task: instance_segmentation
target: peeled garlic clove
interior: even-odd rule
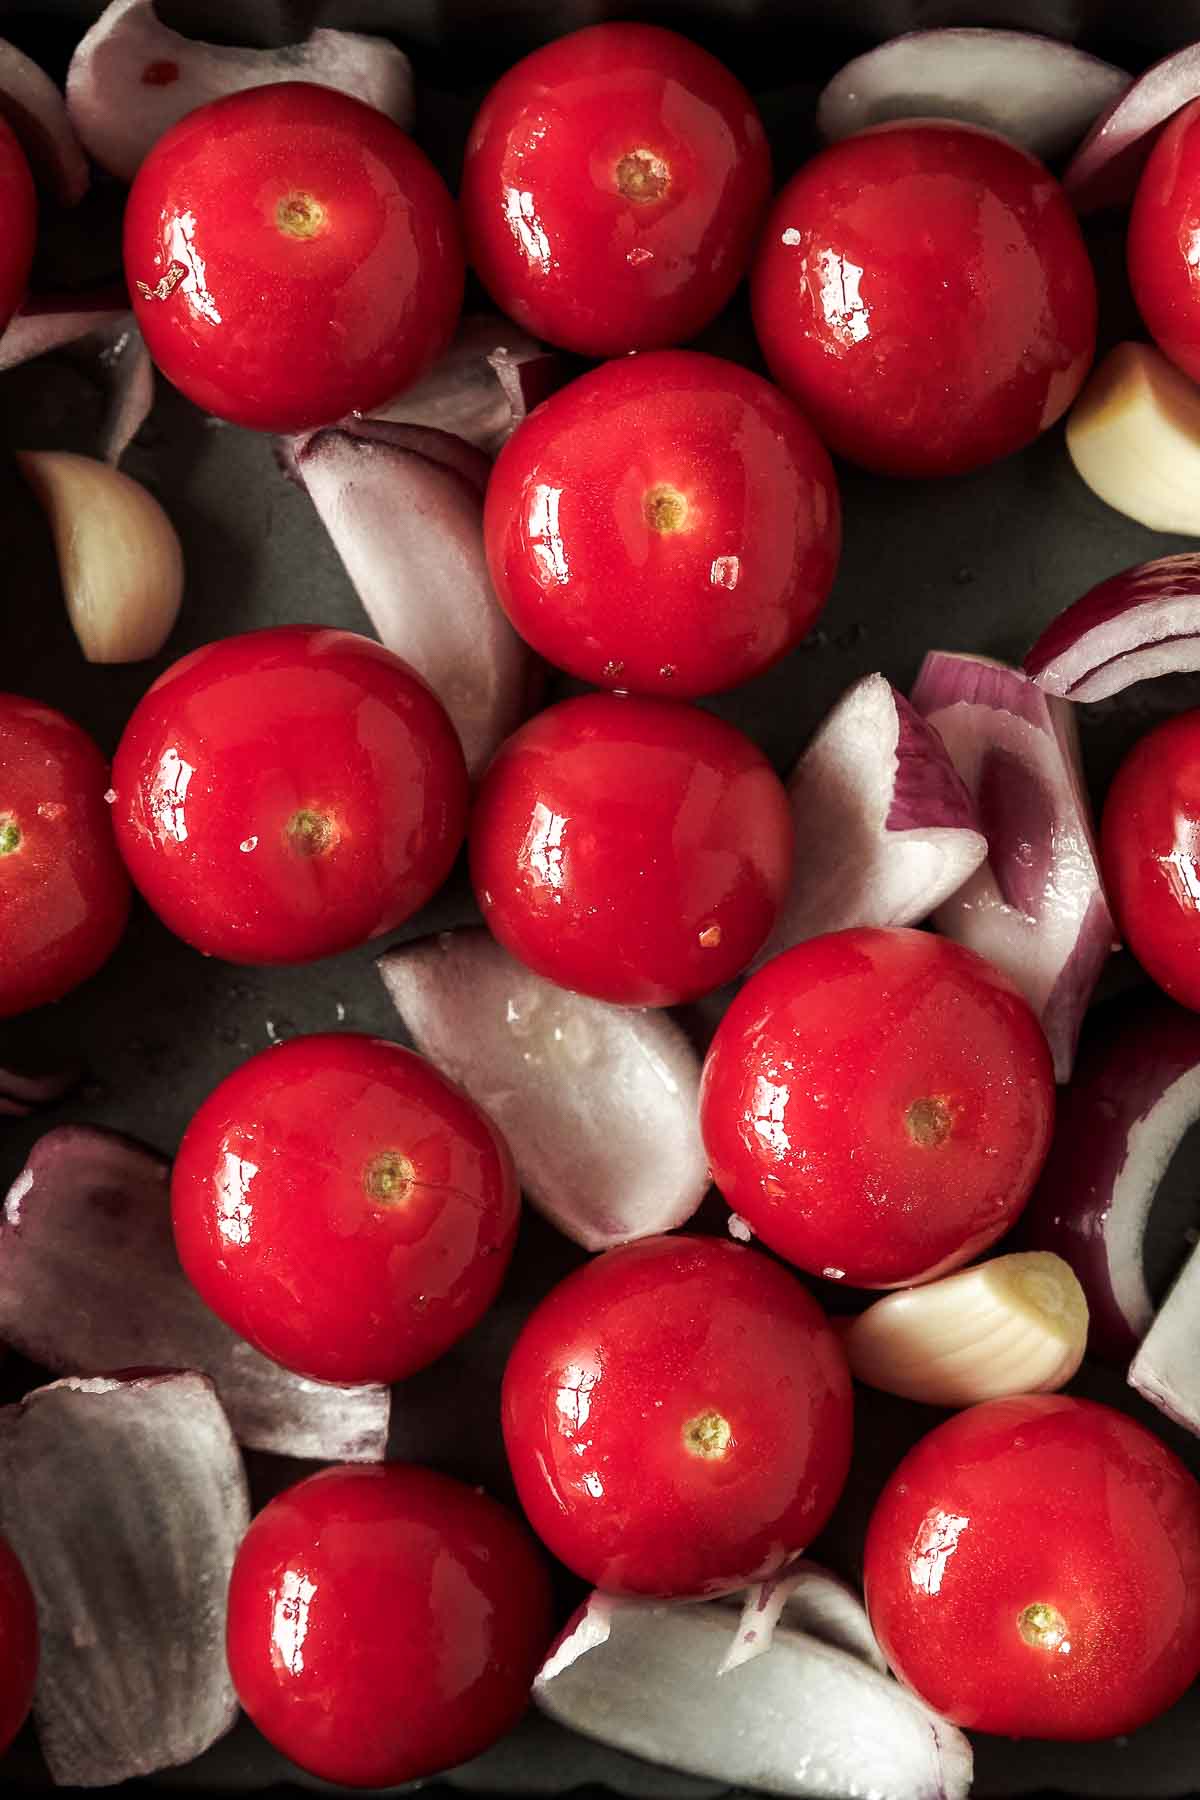
[[[1066,445],[1078,473],[1097,496],[1114,509],[1156,531],[1200,536],[1200,390],[1151,345],[1128,342],[1117,345],[1094,371],[1070,414],[1066,428]]]
[[[162,648],[177,618],[182,596],[184,562],[177,534],[159,503],[137,482],[104,462],[68,452],[18,452],[20,470],[46,511],[55,540],[62,585],[70,620],[87,659],[95,663],[127,663],[151,658]]]
[[[1083,1289],[1066,1261],[1051,1252],[1006,1254],[921,1287],[889,1294],[867,1308],[848,1328],[842,1341],[853,1375],[864,1383],[897,1396],[932,1405],[965,1406],[993,1398],[1058,1390],[1074,1375],[1082,1360],[1087,1339],[1088,1311]]]

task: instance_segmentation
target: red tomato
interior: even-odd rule
[[[1200,709],[1170,718],[1142,738],[1124,759],[1108,792],[1101,822],[1101,857],[1106,888],[1125,942],[1153,980],[1173,998],[1191,1009],[1200,1009]]]
[[[691,1597],[733,1590],[772,1573],[819,1534],[838,1499],[848,1470],[852,1433],[852,1389],[840,1345],[819,1306],[793,1277],[765,1256],[729,1242],[674,1235],[647,1239],[602,1254],[561,1282],[530,1316],[512,1352],[503,1383],[502,1416],[506,1447],[519,1498],[534,1528],[557,1557],[590,1583],[616,1593]]]
[[[903,1460],[882,1493],[870,1523],[865,1550],[865,1589],[872,1625],[893,1670],[940,1713],[962,1727],[1015,1737],[1085,1740],[1132,1732],[1174,1704],[1200,1672],[1200,1486],[1175,1456],[1142,1425],[1106,1406],[1055,1394],[997,1400],[973,1407],[932,1430]]]
[[[478,1321],[499,1291],[515,1241],[521,1197],[507,1144],[483,1111],[423,1058],[384,1040],[346,1033],[301,1037],[252,1057],[221,1084],[196,1113],[184,1137],[172,1175],[172,1210],[179,1261],[206,1303],[239,1333],[276,1362],[314,1379],[340,1383],[397,1381],[432,1363]]]
[[[1200,380],[1200,302],[1196,290],[1196,246],[1200,236],[1200,103],[1195,100],[1174,115],[1160,133],[1140,179],[1130,216],[1127,239],[1128,273],[1136,302],[1146,327],[1164,353],[1193,380]]]
[[[735,686],[776,662],[813,624],[833,583],[840,547],[840,506],[829,457],[801,414],[771,385],[737,365],[693,352],[660,352],[614,361],[570,384],[535,410],[502,451],[489,484],[485,521],[489,565],[497,595],[518,632],[550,662],[600,686],[689,697]]]
[[[789,881],[793,825],[784,789],[760,751],[741,732],[705,711],[659,700],[587,695],[550,707],[516,732],[496,754],[480,788],[470,828],[471,873],[481,911],[496,936],[520,961],[561,986],[616,1003],[657,1007],[696,997],[726,983],[746,965],[770,932]]]
[[[714,1179],[728,1203],[772,1249],[809,1272],[863,1287],[893,1287],[926,1280],[974,1259],[1007,1230],[1025,1205],[1050,1145],[1056,1095],[1050,1055],[1036,1016],[1008,979],[978,955],[951,941],[914,930],[861,928],[816,937],[769,961],[736,997],[719,1026],[706,1059],[701,1090],[701,1126]]]
[[[745,271],[770,193],[771,163],[762,122],[747,91],[714,57],[681,35],[649,25],[614,23],[589,27],[544,46],[514,65],[485,97],[468,139],[460,194],[470,260],[499,308],[536,336],[595,357],[678,344],[696,335],[724,307]]]
[[[777,197],[762,239],[752,280],[755,326],[767,363],[835,451],[871,471],[914,478],[953,474],[983,466],[1025,446],[1066,411],[1082,385],[1096,346],[1095,282],[1079,227],[1058,183],[1027,153],[988,131],[944,121],[886,124],[832,146],[804,166]]]
[[[4,1539],[0,1537],[0,1757],[8,1749],[26,1719],[32,1703],[38,1663],[39,1645],[35,1601],[21,1563]]]
[[[465,269],[453,199],[422,151],[381,112],[339,92],[304,82],[247,89],[195,109],[158,140],[137,173],[125,208],[124,247],[126,277],[138,324],[156,364],[192,401],[220,417],[263,430],[293,432],[378,406],[419,378],[450,341],[461,304]]]
[[[439,702],[406,664],[378,644],[354,633],[290,625],[221,640],[181,658],[155,682],[133,713],[114,758],[115,822],[120,846],[137,886],[166,925],[205,953],[244,963],[302,962],[337,952],[392,930],[420,908],[445,880],[463,838],[469,789],[460,744]]]
[[[11,1016],[60,998],[96,972],[111,955],[124,931],[129,909],[130,885],[114,841],[112,819],[105,798],[109,768],[94,743],[79,727],[55,710],[13,695],[0,695],[0,929],[5,953],[0,958],[0,1017]]]
[[[25,294],[35,247],[37,222],[36,194],[29,167],[17,138],[4,120],[0,117],[0,221],[4,222],[0,236],[0,332],[5,328]]]
[[[478,1490],[420,1467],[393,1464],[328,1468],[281,1493],[254,1519],[237,1555],[229,1589],[227,1644],[230,1672],[242,1706],[267,1738],[302,1768],[329,1781],[353,1786],[386,1787],[436,1773],[481,1753],[518,1722],[552,1633],[547,1570],[527,1532],[506,1510]]]

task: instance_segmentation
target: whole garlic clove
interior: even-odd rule
[[[184,578],[182,551],[174,528],[157,500],[136,481],[102,461],[68,452],[19,452],[17,458],[21,472],[47,514],[55,542],[63,591],[71,623],[87,659],[94,663],[128,663],[154,657],[163,646],[179,614]]]
[[[1155,531],[1200,536],[1200,390],[1153,345],[1128,342],[1116,345],[1093,372],[1070,414],[1066,428],[1066,446],[1078,473],[1097,496],[1109,506]]]
[[[849,1324],[842,1341],[854,1377],[885,1392],[927,1404],[957,1407],[1011,1395],[1056,1391],[1072,1378],[1082,1360],[1087,1340],[1088,1310],[1082,1287],[1067,1262],[1049,1251],[1006,1254],[926,1285],[885,1295]]]

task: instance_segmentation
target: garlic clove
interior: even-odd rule
[[[55,542],[62,586],[71,623],[87,659],[95,663],[133,663],[158,654],[178,617],[183,587],[183,558],[176,531],[157,500],[136,481],[102,461],[68,452],[19,452],[19,469],[47,514]]]
[[[1078,473],[1095,494],[1109,506],[1155,531],[1200,536],[1200,390],[1152,345],[1128,342],[1117,345],[1093,372],[1070,414],[1066,428],[1067,449]]]
[[[918,1288],[895,1292],[878,1300],[848,1326],[842,1344],[856,1379],[894,1395],[931,1405],[962,1406],[1010,1395],[1057,1391],[1072,1377],[1082,1361],[1087,1338],[1088,1310],[1083,1290],[1067,1262],[1049,1251],[1006,1254]]]

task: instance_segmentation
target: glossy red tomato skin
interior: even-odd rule
[[[1177,112],[1162,129],[1141,176],[1130,215],[1127,239],[1128,272],[1137,307],[1147,328],[1165,355],[1194,380],[1200,379],[1200,299],[1192,250],[1200,228],[1200,104],[1194,101]]]
[[[229,1593],[227,1644],[230,1670],[241,1704],[265,1736],[299,1766],[332,1782],[358,1787],[389,1786],[439,1772],[479,1754],[518,1722],[553,1629],[549,1583],[543,1560],[525,1528],[494,1500],[456,1480],[408,1463],[328,1468],[281,1493],[253,1520],[235,1561]]]
[[[347,95],[309,83],[279,83],[228,95],[192,111],[157,142],[137,172],[125,209],[125,271],[136,319],[157,366],[196,404],[224,419],[262,430],[290,432],[334,421],[352,410],[370,411],[418,379],[451,340],[462,301],[464,262],[454,201],[423,152],[381,112]]]
[[[408,666],[380,645],[354,633],[288,625],[217,641],[179,660],[154,683],[130,718],[113,762],[114,820],[121,850],[137,886],[170,930],[204,952],[242,963],[301,963],[343,950],[395,928],[430,899],[452,867],[465,830],[468,785],[460,744],[438,700]],[[300,827],[307,818],[324,820],[329,840],[322,846]]]
[[[701,1125],[713,1177],[728,1203],[769,1247],[808,1272],[866,1287],[894,1287],[929,1279],[975,1258],[1011,1226],[1029,1197],[1050,1145],[1056,1100],[1051,1060],[1037,1017],[1007,978],[976,954],[954,943],[917,930],[860,928],[814,938],[769,961],[738,994],[719,1026],[705,1062],[701,1093]]]
[[[793,826],[783,787],[760,751],[738,730],[699,709],[656,699],[587,695],[548,708],[507,740],[490,764],[476,799],[469,839],[472,880],[485,921],[502,944],[524,964],[561,986],[619,1004],[660,1007],[696,997],[730,981],[766,939],[787,889]]]
[[[1095,349],[1096,285],[1079,227],[1058,183],[1025,151],[988,132],[942,120],[883,125],[831,146],[803,167],[779,194],[766,224],[752,277],[752,299],[758,340],[775,379],[797,400],[831,450],[872,471],[902,477],[950,476],[989,464],[1029,444],[1067,409],[1082,385]]]
[[[39,1657],[39,1641],[35,1601],[22,1565],[6,1540],[0,1537],[0,1757],[9,1748],[29,1713],[32,1702]]]
[[[770,194],[771,164],[763,124],[747,91],[713,56],[677,33],[643,24],[607,23],[579,30],[533,52],[510,69],[486,96],[468,138],[460,198],[470,261],[499,308],[529,331],[552,343],[594,358],[677,345],[693,337],[722,310],[746,269]],[[653,186],[668,185],[653,197],[633,198],[622,187],[621,165],[632,155]]]
[[[1147,1428],[1111,1408],[1060,1394],[989,1401],[950,1418],[923,1438],[898,1467],[878,1500],[865,1543],[865,1592],[872,1625],[892,1669],[941,1714],[965,1728],[1017,1737],[1088,1740],[1132,1732],[1174,1704],[1200,1672],[1200,1487],[1185,1467]],[[1031,1606],[1054,1609],[1048,1629],[1028,1643],[1018,1624]]]
[[[513,1249],[520,1210],[519,1188],[506,1142],[485,1114],[426,1060],[389,1042],[356,1033],[302,1036],[252,1057],[218,1086],[191,1120],[173,1169],[172,1208],[176,1244],[184,1270],[209,1307],[265,1354],[311,1379],[342,1383],[398,1381],[433,1362],[479,1320],[498,1294]]]
[[[0,217],[3,221],[3,231],[0,235],[0,332],[7,325],[25,294],[35,249],[37,222],[36,194],[30,169],[17,138],[4,120],[0,118]]]
[[[800,412],[777,389],[741,366],[696,352],[662,351],[609,362],[543,402],[508,441],[493,471],[484,512],[488,559],[496,594],[517,631],[549,662],[601,687],[687,699],[734,686],[776,663],[811,627],[829,594],[840,554],[840,507],[835,477],[826,452]]]
[[[108,766],[95,744],[80,727],[52,708],[12,695],[0,695],[0,931],[5,949],[0,962],[0,1017],[9,1017],[59,999],[97,971],[109,958],[124,932],[130,904],[130,885],[116,845],[106,793],[109,781]],[[6,851],[15,831],[19,840]]]
[[[584,1579],[608,1592],[681,1597],[728,1592],[771,1573],[819,1534],[838,1500],[848,1469],[852,1435],[852,1390],[841,1347],[819,1306],[789,1273],[756,1251],[721,1240],[671,1235],[641,1240],[596,1257],[557,1286],[528,1319],[505,1370],[501,1407],[505,1444],[520,1501],[535,1530],[555,1555]],[[687,1428],[714,1415],[726,1428],[707,1457],[688,1447]]]
[[[1106,887],[1124,941],[1154,982],[1180,1004],[1200,1011],[1200,709],[1172,716],[1140,739],[1122,762],[1108,791],[1101,819],[1101,858]]]

